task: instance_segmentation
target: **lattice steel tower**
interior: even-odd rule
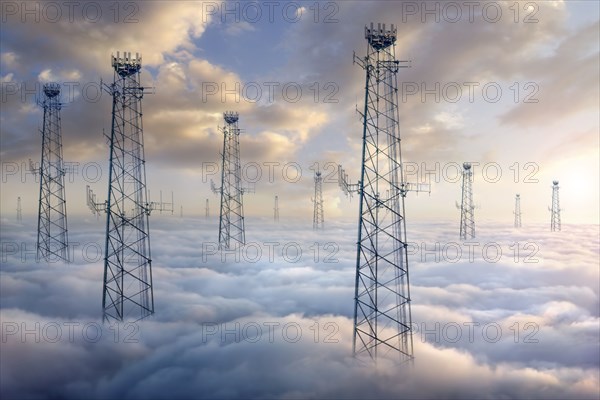
[[[469,238],[475,238],[475,232],[474,211],[475,207],[473,201],[472,185],[473,181],[473,173],[471,164],[467,162],[463,163],[462,180],[462,188],[461,205],[456,204],[456,207],[461,210],[460,231],[459,233],[462,240],[466,240]]]
[[[365,99],[363,117],[363,137],[361,178],[357,187],[360,198],[356,275],[353,348],[355,356],[373,359],[387,355],[398,361],[408,361],[413,359],[413,343],[411,325],[410,292],[404,202],[406,191],[402,169],[399,123],[397,71],[407,65],[395,58],[396,28],[392,25],[390,29],[379,23],[377,29],[372,25],[365,28],[365,37],[368,44],[366,57],[353,59],[366,71]]]
[[[17,221],[20,222],[22,221],[22,208],[21,203],[21,199],[20,195],[17,199]]]
[[[549,206],[549,210],[551,213],[551,231],[561,231],[561,221],[560,210],[561,212],[559,201],[559,185],[558,187],[559,182],[554,179],[552,189],[552,204],[551,209]]]
[[[47,261],[62,260],[69,263],[67,217],[64,179],[65,171],[63,163],[62,148],[61,118],[60,113],[62,105],[60,101],[60,85],[56,83],[48,83],[43,85],[44,99],[40,104],[43,108],[42,151],[40,167],[37,172],[40,177],[40,190],[38,220],[37,255]]]
[[[279,202],[278,197],[276,194],[274,201],[274,222],[279,222]]]
[[[313,229],[315,230],[324,229],[324,212],[323,207],[322,184],[323,179],[320,171],[316,171],[314,179],[315,186],[314,187],[314,198],[312,199],[313,203]]]
[[[514,213],[515,217],[514,226],[516,228],[521,228],[522,224],[521,223],[521,212],[520,199],[520,195],[516,193],[515,202],[515,209]]]
[[[220,193],[221,197],[219,232],[219,249],[224,249],[229,250],[239,248],[245,244],[245,232],[243,206],[243,198],[244,190],[242,186],[239,139],[240,131],[238,124],[239,114],[234,112],[224,112],[225,126],[221,129],[224,137],[222,157],[222,171],[221,188],[216,188],[212,183],[212,190],[216,193]]]
[[[138,320],[154,313],[150,242],[148,218],[151,210],[147,197],[142,118],[142,101],[144,90],[140,83],[140,72],[143,61],[138,53],[133,58],[130,52],[120,56],[118,51],[116,57],[111,56],[114,78],[113,83],[104,87],[112,97],[112,125],[110,137],[110,159],[108,197],[105,210],[107,215],[104,271],[103,304],[103,319],[108,322]]]

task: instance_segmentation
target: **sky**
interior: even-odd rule
[[[0,165],[0,266],[0,397],[5,398],[451,398],[598,398],[600,391],[599,211],[600,5],[591,1],[432,2],[428,1],[215,2],[211,1],[83,2],[6,2],[1,2],[0,47]],[[399,71],[399,107],[403,165],[407,182],[430,182],[431,193],[409,193],[405,200],[416,363],[411,369],[382,360],[376,367],[366,367],[351,359],[358,197],[347,198],[338,187],[336,167],[341,163],[354,183],[360,174],[362,122],[356,110],[362,107],[365,73],[352,59],[366,55],[365,26],[371,22],[397,26],[396,57],[411,64]],[[150,89],[142,101],[147,184],[152,202],[174,196],[174,214],[152,212],[150,222],[156,314],[139,323],[108,326],[101,322],[104,222],[85,207],[87,184],[102,202],[107,191],[109,150],[103,131],[110,132],[111,101],[100,85],[114,80],[109,58],[118,51],[142,54],[141,84]],[[28,170],[28,160],[40,161],[42,110],[36,103],[42,83],[54,81],[61,83],[63,158],[72,168],[65,177],[72,264],[34,260],[39,183]],[[211,179],[218,185],[224,111],[238,111],[244,184],[255,189],[243,197],[248,243],[242,254],[216,253],[219,198],[210,191]],[[474,194],[477,237],[471,247],[458,240],[460,181],[457,170],[466,160],[474,165]],[[314,169],[323,171],[325,231],[312,231]],[[549,232],[552,180],[559,180],[562,232]],[[523,229],[512,229],[516,193],[520,193]],[[273,223],[273,199],[279,197],[280,223]],[[17,196],[22,199],[23,221],[16,221]],[[206,198],[210,205],[210,218],[204,218]]]
[[[3,7],[1,55],[2,103],[1,115],[2,215],[15,214],[16,197],[21,195],[24,213],[36,214],[38,193],[35,177],[27,172],[28,160],[40,161],[42,111],[33,92],[42,82],[57,81],[63,84],[62,130],[65,161],[73,167],[66,190],[69,214],[86,214],[85,186],[89,184],[96,193],[106,193],[108,170],[108,146],[101,132],[110,130],[110,97],[100,91],[100,82],[112,82],[110,55],[125,51],[142,53],[142,84],[155,89],[143,99],[147,182],[153,201],[173,191],[176,205],[188,215],[203,215],[206,197],[215,207],[217,199],[210,193],[210,179],[218,179],[224,110],[240,112],[242,162],[245,181],[257,191],[246,198],[245,209],[247,215],[270,216],[274,195],[279,195],[281,211],[310,218],[314,167],[325,170],[325,213],[332,218],[354,219],[357,202],[348,204],[336,183],[335,166],[341,163],[354,182],[360,173],[361,120],[356,111],[363,99],[364,71],[352,59],[365,54],[364,26],[372,22],[393,23],[398,27],[397,58],[411,61],[411,68],[400,70],[400,123],[404,166],[409,182],[432,180],[431,195],[408,199],[407,206],[412,216],[421,220],[458,219],[454,202],[460,199],[460,182],[456,177],[456,166],[467,160],[475,164],[474,193],[479,218],[511,221],[515,194],[521,194],[524,219],[533,222],[548,221],[552,180],[560,180],[564,221],[595,223],[599,222],[598,61],[598,5],[588,1],[499,2],[471,7],[459,2],[457,7],[435,2],[323,2],[319,3],[153,2],[119,4],[82,3],[73,9],[32,2],[28,8],[8,1]]]

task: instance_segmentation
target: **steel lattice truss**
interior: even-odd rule
[[[20,222],[22,221],[22,210],[21,201],[21,197],[18,197],[17,200],[17,221]]]
[[[224,113],[225,126],[221,129],[224,137],[222,159],[222,171],[221,188],[215,188],[213,184],[213,191],[221,195],[220,217],[219,228],[219,249],[231,250],[239,248],[245,244],[245,234],[243,204],[243,198],[244,190],[242,187],[239,138],[240,132],[238,125],[239,114],[232,112]]]
[[[555,180],[552,187],[552,207],[548,209],[551,213],[551,231],[561,231],[561,221],[560,210],[561,212],[559,201],[559,185],[558,187],[559,182]]]
[[[521,216],[520,195],[516,193],[515,202],[515,209],[514,213],[515,217],[514,226],[516,228],[522,228],[521,217]]]
[[[116,57],[112,57],[112,65],[114,69],[114,82],[105,88],[113,97],[112,114],[112,126],[110,138],[110,162],[108,199],[105,206],[107,215],[103,299],[103,317],[105,321],[136,321],[154,313],[150,243],[148,217],[150,210],[147,200],[142,121],[142,99],[144,91],[140,84],[141,59],[137,53],[134,59],[127,53],[121,58],[118,52]]]
[[[323,180],[321,172],[317,171],[314,178],[315,185],[315,189],[313,201],[313,229],[315,230],[324,229],[324,212],[323,207],[322,184]]]
[[[40,191],[38,221],[37,255],[47,261],[61,260],[69,262],[67,220],[64,177],[65,173],[62,155],[62,142],[60,110],[62,105],[60,101],[60,86],[55,83],[48,83],[43,86],[44,99],[41,104],[43,108],[42,148],[41,163],[38,171],[40,178]]]
[[[463,163],[462,182],[462,194],[460,207],[457,203],[457,208],[461,209],[460,231],[459,233],[462,240],[475,237],[474,207],[472,187],[473,177],[473,173],[470,163]]]
[[[354,58],[366,72],[366,85],[363,118],[363,141],[361,178],[357,185],[360,198],[360,214],[357,253],[353,347],[355,356],[371,358],[388,355],[399,361],[407,361],[413,359],[409,279],[404,202],[405,191],[401,163],[397,73],[401,62],[395,59],[396,30],[392,24],[391,30],[386,30],[384,25],[374,29],[372,23],[370,29],[365,27],[365,35],[368,42],[367,56],[363,59]]]

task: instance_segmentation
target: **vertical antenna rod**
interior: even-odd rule
[[[274,222],[279,222],[279,202],[278,197],[279,196],[275,195],[274,202]]]
[[[22,208],[21,203],[21,199],[20,195],[17,199],[17,221],[20,222],[22,221]]]

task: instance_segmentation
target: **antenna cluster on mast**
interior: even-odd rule
[[[40,189],[38,213],[37,246],[37,256],[49,262],[58,259],[69,263],[67,218],[64,177],[66,172],[64,167],[62,149],[62,132],[60,111],[62,107],[60,100],[60,85],[56,83],[47,83],[43,85],[44,99],[40,104],[43,108],[42,147],[41,160],[39,170],[35,170],[30,159],[30,169],[40,177]]]
[[[461,204],[456,203],[456,206],[461,212],[459,235],[462,240],[466,240],[470,238],[475,238],[475,227],[474,212],[475,206],[473,202],[473,191],[472,187],[473,181],[473,172],[471,163],[465,162],[463,163],[462,180],[462,189]]]
[[[554,180],[552,187],[552,206],[548,208],[551,213],[551,231],[561,231],[561,217],[560,212],[561,212],[559,200],[559,184],[558,180]]]

